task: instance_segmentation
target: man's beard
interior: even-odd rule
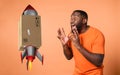
[[[72,29],[72,27],[76,26],[78,33],[80,33],[82,29],[82,23],[78,23],[80,24],[73,25],[75,26],[71,25],[71,31]],[[72,31],[72,32],[73,32],[74,31]]]
[[[80,33],[82,29],[82,25],[80,24],[76,25],[76,26],[78,33]]]

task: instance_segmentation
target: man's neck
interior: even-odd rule
[[[86,25],[83,25],[82,30],[81,29],[80,33],[85,33],[87,31],[90,26]]]

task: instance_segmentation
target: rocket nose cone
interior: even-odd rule
[[[36,10],[29,4],[26,8],[25,10],[31,10],[29,9],[34,10]]]
[[[32,16],[38,15],[37,11],[30,5],[28,5],[23,12],[23,15],[34,15]]]

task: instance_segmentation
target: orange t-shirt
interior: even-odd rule
[[[104,46],[105,40],[103,34],[98,30],[92,27],[89,27],[89,28],[86,32],[79,35],[81,45],[85,48],[90,52],[95,53],[104,54]],[[74,75],[103,75],[102,72],[103,74],[102,69],[103,71],[103,66],[99,67],[97,67],[94,65],[83,56],[80,52],[80,51],[77,50],[72,43],[72,42],[70,43],[69,41],[70,46],[72,49],[73,54],[75,62],[75,68]]]

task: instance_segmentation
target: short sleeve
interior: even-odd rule
[[[98,34],[95,39],[92,46],[92,52],[95,53],[104,54],[105,50],[105,47],[104,49],[105,46],[104,47],[105,44],[105,39],[103,34],[102,33],[98,33]]]

